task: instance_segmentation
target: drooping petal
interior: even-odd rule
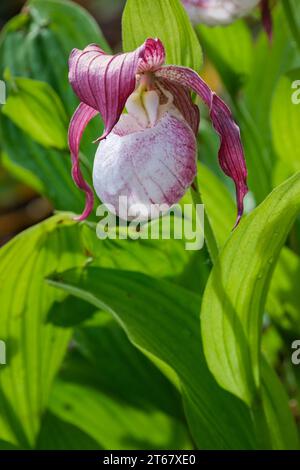
[[[124,219],[130,220],[139,216],[140,221],[157,217],[179,201],[193,181],[197,172],[196,161],[196,139],[192,130],[175,108],[167,111],[154,127],[150,127],[140,130],[139,125],[135,125],[132,116],[123,114],[119,122],[107,138],[99,144],[94,164],[93,181],[95,190],[103,203],[113,206],[116,213]],[[140,209],[138,214],[129,213],[129,211],[138,205]],[[122,206],[122,202],[126,197],[127,208]],[[164,210],[158,210],[160,205],[164,205]]]
[[[80,103],[71,119],[69,127],[68,139],[72,162],[72,176],[76,185],[86,193],[86,203],[84,211],[81,216],[77,217],[76,220],[83,220],[90,214],[93,208],[94,195],[92,190],[84,179],[80,169],[79,154],[79,147],[81,138],[85,128],[89,122],[98,112],[94,109],[84,103]]]
[[[219,161],[221,167],[227,176],[232,178],[236,186],[237,198],[238,215],[236,224],[238,223],[243,213],[243,200],[248,190],[246,181],[247,177],[247,172],[241,140],[239,128],[233,119],[231,112],[227,106],[209,87],[201,78],[198,74],[191,69],[177,66],[164,66],[156,72],[156,76],[187,87],[197,93],[208,107],[210,112],[212,123],[220,138]]]
[[[101,115],[105,125],[104,133],[99,140],[107,136],[119,119],[129,95],[134,91],[136,83],[136,75],[139,71],[148,70],[150,71],[155,70],[163,63],[164,57],[164,49],[162,44],[159,40],[151,39],[147,39],[144,44],[132,52],[115,55],[108,55],[96,45],[89,45],[83,50],[74,49],[71,53],[69,61],[69,80],[75,92],[81,101],[98,111]]]
[[[270,41],[271,42],[272,41],[273,33],[273,24],[270,6],[269,0],[262,0],[261,2],[262,22],[265,30],[267,34]]]

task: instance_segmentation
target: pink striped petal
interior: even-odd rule
[[[83,213],[75,220],[85,220],[91,212],[93,208],[94,196],[93,191],[84,179],[80,169],[79,152],[80,141],[85,128],[89,122],[98,112],[94,109],[84,103],[80,103],[71,119],[69,127],[68,139],[72,162],[72,176],[76,185],[86,193],[86,204]]]
[[[86,207],[79,220],[86,218],[92,210],[93,204],[93,193],[90,187],[84,180],[80,170],[79,161],[79,145],[82,134],[89,121],[95,114],[100,113],[105,125],[104,133],[98,140],[104,139],[111,131],[118,121],[124,108],[127,99],[135,89],[136,83],[136,74],[145,71],[154,71],[163,64],[165,56],[164,48],[161,42],[155,39],[147,39],[143,45],[132,52],[113,56],[106,54],[97,44],[91,44],[83,50],[74,49],[70,54],[69,63],[69,80],[76,94],[82,102],[73,115],[69,130],[69,142],[72,158],[72,174],[76,185],[86,192]]]
[[[138,73],[141,73],[149,71],[153,72],[159,68],[164,64],[165,60],[165,49],[162,43],[159,39],[154,39],[150,38],[145,41],[143,55],[139,60],[138,69]]]
[[[75,49],[72,51],[69,62],[69,80],[75,92],[81,101],[98,111],[102,116],[105,126],[103,138],[107,136],[118,120],[124,108],[128,96],[134,91],[136,82],[136,74],[138,63],[144,49],[144,45],[133,52],[114,56],[105,54],[101,49],[96,46],[90,45],[82,51]]]
[[[220,138],[219,161],[224,173],[233,179],[236,187],[238,213],[236,225],[238,223],[243,213],[243,200],[248,190],[246,181],[247,177],[247,171],[244,156],[243,147],[241,141],[239,128],[233,119],[231,112],[227,106],[192,69],[176,66],[164,66],[156,72],[156,76],[187,87],[197,93],[208,107],[210,111],[210,115],[212,123]]]
[[[75,92],[81,101],[100,112],[105,125],[105,129],[103,134],[99,140],[107,136],[119,119],[129,95],[134,91],[136,83],[136,74],[147,71],[154,71],[163,64],[165,57],[164,48],[160,40],[151,38],[146,40],[144,44],[132,52],[116,55],[108,55],[96,45],[92,44],[88,46],[83,50],[74,49],[71,53],[69,60],[69,80]]]
[[[270,6],[269,0],[262,0],[261,2],[262,22],[265,30],[268,36],[270,42],[272,42],[273,34],[273,24]]]

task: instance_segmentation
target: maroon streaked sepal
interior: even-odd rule
[[[243,200],[248,190],[246,181],[247,177],[247,172],[239,128],[233,119],[231,112],[228,107],[209,87],[196,72],[189,68],[176,66],[164,66],[155,73],[158,76],[187,87],[197,93],[209,109],[212,123],[220,138],[219,159],[220,165],[226,175],[232,178],[236,186],[238,213],[236,225],[238,223],[243,213]]]
[[[84,179],[80,168],[79,151],[80,141],[83,133],[87,125],[90,121],[98,112],[94,109],[84,103],[80,103],[72,117],[70,122],[68,136],[69,148],[70,148],[72,164],[72,176],[76,185],[86,193],[86,202],[84,212],[75,220],[83,220],[89,216],[93,208],[94,198],[94,192]]]

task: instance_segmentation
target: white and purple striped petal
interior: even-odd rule
[[[192,183],[196,175],[197,170],[196,161],[196,140],[194,132],[175,108],[171,107],[153,127],[142,128],[127,114],[123,115],[115,128],[106,139],[100,142],[95,158],[93,174],[93,182],[95,190],[102,202],[115,208],[116,214],[127,220],[137,217],[141,220],[157,217],[180,200]],[[119,214],[120,196],[126,198],[128,211]],[[129,213],[134,207],[139,208],[139,215],[134,215]],[[159,209],[163,204],[164,210]]]

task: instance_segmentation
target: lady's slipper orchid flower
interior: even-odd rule
[[[269,0],[182,0],[183,3],[193,23],[196,24],[203,23],[211,26],[220,25],[227,25],[233,22],[237,19],[248,15],[254,8],[260,4],[262,15],[262,21],[265,29],[270,39],[272,36],[272,22],[269,4]]]
[[[233,179],[237,190],[238,221],[243,213],[243,200],[247,190],[246,180],[247,174],[239,129],[233,120],[230,110],[225,104],[192,69],[173,65],[163,66],[165,59],[165,51],[160,39],[148,39],[133,52],[116,55],[108,55],[96,45],[89,45],[82,51],[75,49],[71,53],[69,63],[69,80],[81,102],[71,120],[69,130],[69,143],[72,159],[72,174],[76,185],[86,192],[86,205],[83,213],[77,220],[82,220],[89,215],[93,207],[93,192],[82,176],[79,164],[79,147],[82,134],[89,121],[99,112],[105,124],[104,134],[98,139],[99,143],[94,163],[93,176],[94,189],[103,203],[112,205],[118,214],[119,196],[127,196],[128,206],[136,204],[146,207],[143,219],[151,218],[150,206],[165,204],[168,208],[179,201],[194,180],[197,170],[197,153],[196,136],[199,124],[199,109],[192,103],[190,91],[197,93],[208,107],[213,125],[220,138],[219,162],[224,172]],[[128,114],[122,113],[125,106]]]

